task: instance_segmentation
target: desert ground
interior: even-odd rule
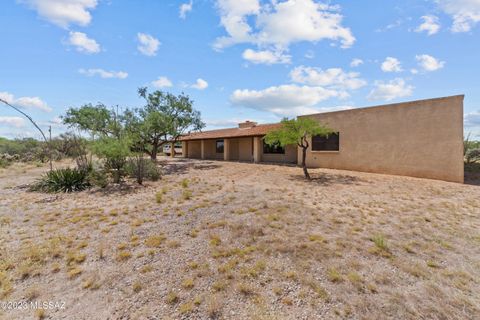
[[[0,319],[309,319],[480,319],[480,187],[474,183],[466,185],[423,179],[323,169],[311,170],[313,181],[304,181],[300,168],[287,166],[160,158],[164,173],[161,180],[140,186],[128,180],[124,185],[69,194],[45,194],[26,191],[25,187],[47,170],[47,166],[17,164],[0,172],[0,253]],[[54,306],[35,309],[30,302],[53,302]]]

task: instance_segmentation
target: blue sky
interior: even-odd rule
[[[272,123],[286,116],[292,117],[301,114],[460,94],[465,94],[465,131],[480,136],[480,79],[479,75],[480,29],[480,0],[383,0],[349,1],[279,0],[275,1],[241,0],[123,1],[117,0],[6,0],[0,3],[0,97],[26,110],[45,127],[52,124],[54,134],[64,131],[58,120],[68,107],[97,102],[124,107],[135,107],[143,105],[137,94],[137,87],[148,86],[150,90],[164,90],[176,93],[184,92],[190,95],[209,128],[232,126],[245,119]],[[8,137],[38,136],[31,125],[0,104],[0,135]]]

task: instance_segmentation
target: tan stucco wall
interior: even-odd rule
[[[285,148],[285,154],[267,154],[263,153],[263,145],[262,143],[261,157],[261,161],[266,162],[288,163],[297,163],[297,146],[295,145],[287,145]]]
[[[201,158],[201,142],[199,141],[189,141],[188,140],[187,145],[188,158],[197,158],[197,159]]]
[[[252,161],[253,159],[253,142],[253,138],[251,137],[248,137],[244,138],[239,138],[238,141],[238,159],[241,161]]]
[[[307,166],[392,174],[435,179],[457,182],[463,182],[464,178],[463,149],[463,96],[450,97],[425,100],[374,107],[311,115],[306,116],[317,120],[335,130],[340,132],[340,152],[312,152],[309,147],[306,160]],[[301,162],[301,151],[299,147],[298,152],[298,161]]]
[[[205,159],[214,159],[215,157],[215,141],[213,140],[204,140],[204,153]]]
[[[239,139],[233,138],[229,139],[228,139],[230,144],[229,153],[229,160],[234,161],[239,159]]]

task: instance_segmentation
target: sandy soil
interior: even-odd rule
[[[0,301],[21,302],[22,310],[0,310],[1,319],[207,319],[480,319],[480,187],[412,178],[320,169],[312,170],[313,182],[303,180],[300,169],[295,167],[207,161],[161,159],[166,172],[162,180],[141,186],[130,183],[122,187],[112,187],[107,190],[55,195],[28,192],[22,186],[35,180],[47,168],[19,165],[0,171]],[[50,308],[36,310],[29,302],[47,302],[58,303]]]

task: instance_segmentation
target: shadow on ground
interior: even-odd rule
[[[480,163],[471,163],[469,164],[465,164],[465,177],[464,175],[465,184],[480,186]]]
[[[215,169],[221,166],[211,161],[194,162],[187,160],[177,160],[173,162],[163,161],[159,163],[162,169],[164,175],[177,174],[181,174],[186,173],[189,169],[202,170],[210,170]]]
[[[315,184],[323,186],[340,185],[360,185],[363,183],[367,182],[367,181],[354,176],[347,175],[341,174],[320,173],[318,174],[311,174],[311,181],[306,180],[303,175],[291,175],[290,178],[292,180]]]

